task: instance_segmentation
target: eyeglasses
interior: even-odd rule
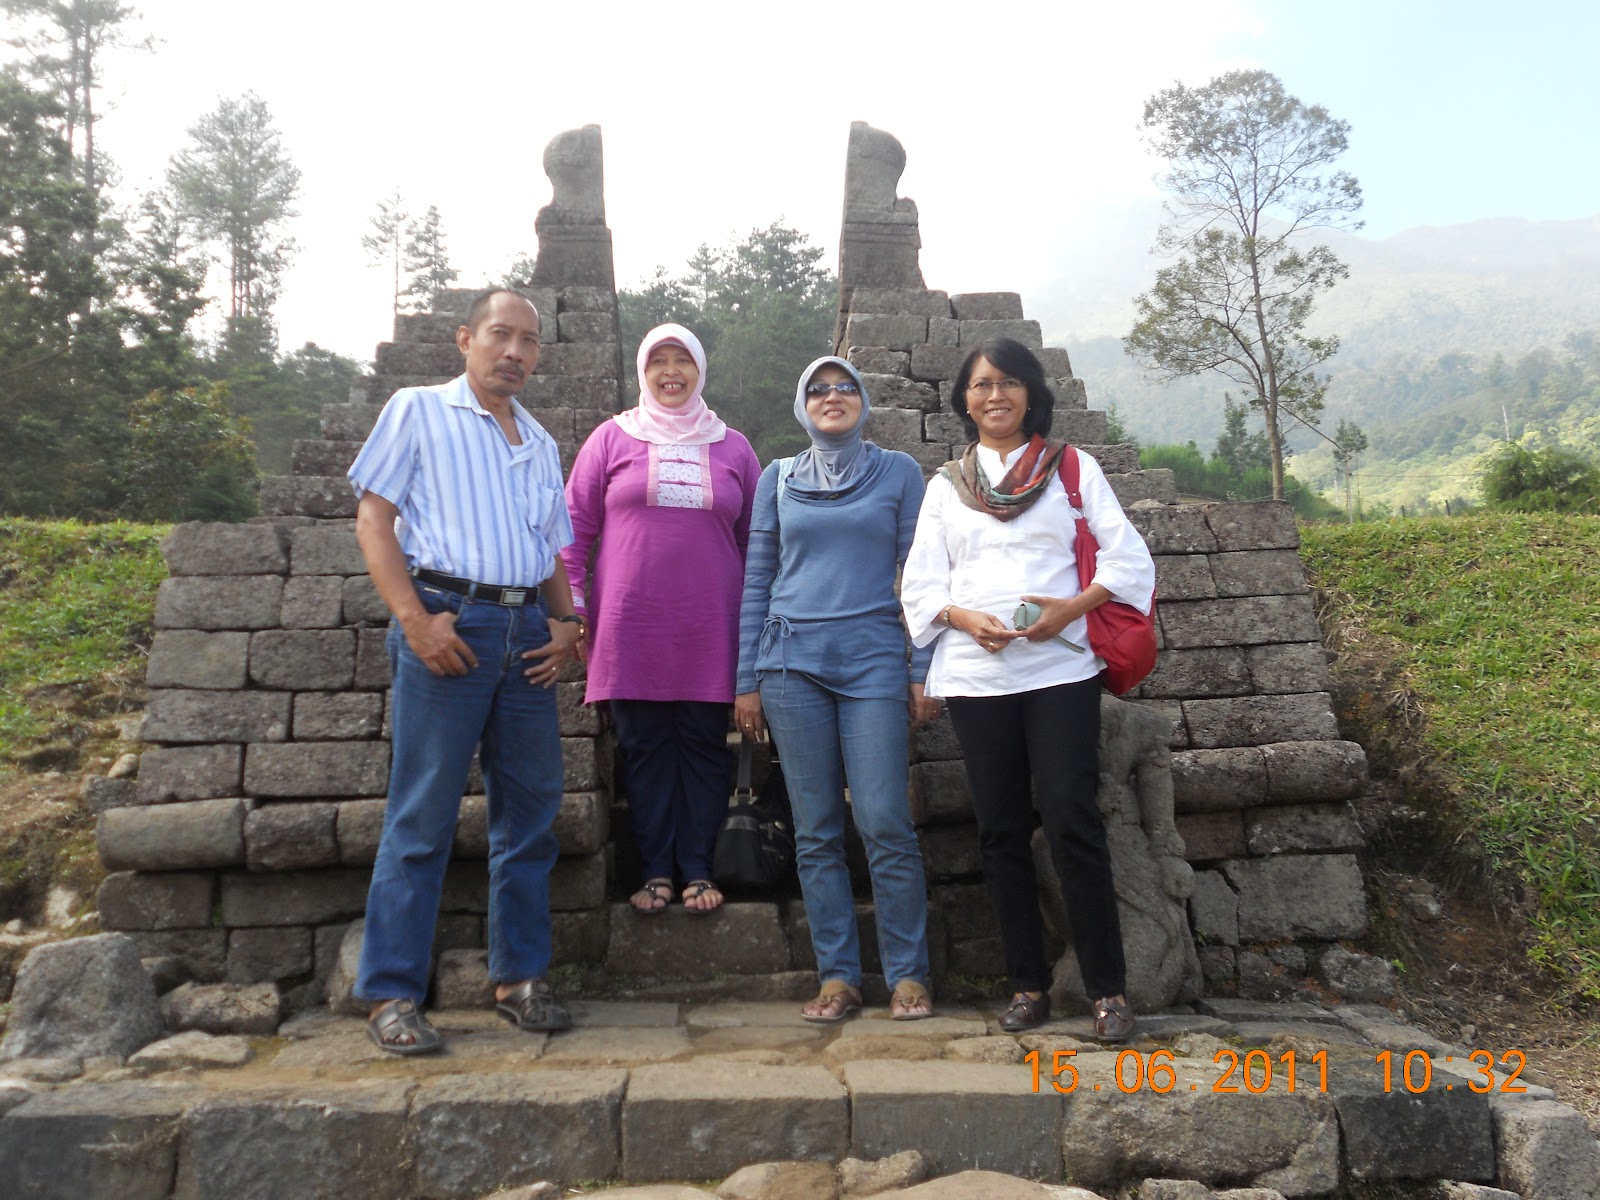
[[[850,397],[858,395],[860,390],[857,384],[851,381],[823,382],[810,382],[805,389],[805,394],[808,399],[825,397],[831,392],[838,392],[841,396]]]
[[[1013,378],[1005,378],[997,382],[990,380],[983,380],[971,382],[967,385],[967,392],[980,398],[985,397],[997,390],[1012,393],[1026,389],[1026,384]]]

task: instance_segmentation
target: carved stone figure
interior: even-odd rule
[[[1167,722],[1152,710],[1104,695],[1101,702],[1100,807],[1105,820],[1127,963],[1127,997],[1137,1011],[1151,1011],[1200,996],[1202,975],[1185,911],[1194,877],[1174,822],[1174,804]],[[1035,833],[1033,848],[1045,925],[1069,947],[1055,966],[1050,998],[1059,1011],[1088,1011],[1059,884],[1041,831]]]
[[[854,287],[924,287],[919,262],[920,240],[917,206],[913,200],[895,195],[906,161],[905,151],[896,138],[863,122],[852,122],[848,145],[844,211],[840,253],[841,313],[848,311],[849,296]]]
[[[593,124],[559,134],[547,145],[542,162],[553,189],[552,202],[541,209],[534,222],[540,244],[531,284],[538,286],[590,286],[615,290],[612,236],[605,222],[603,183],[603,146],[600,126]]]

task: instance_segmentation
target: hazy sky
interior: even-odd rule
[[[892,4],[869,0],[788,5],[476,2],[458,7],[407,0],[288,0],[238,7],[194,0],[134,0],[157,52],[109,54],[98,146],[118,161],[127,195],[155,185],[194,121],[224,97],[253,90],[265,99],[303,176],[294,233],[300,248],[277,311],[285,348],[311,340],[365,360],[388,334],[388,278],[359,247],[378,199],[398,189],[415,212],[438,204],[463,286],[478,283],[536,248],[532,219],[550,195],[539,157],[554,133],[593,121],[604,127],[607,217],[614,235],[618,286],[634,286],[660,263],[676,273],[700,242],[716,244],[782,217],[836,257],[848,123],[861,118],[898,136],[910,159],[899,190],[919,203],[927,283],[948,290],[1017,290],[1057,337],[1088,331],[1108,289],[1145,250],[1158,217],[1157,163],[1144,152],[1136,129],[1145,98],[1176,80],[1195,85],[1238,65],[1271,69],[1295,95],[1353,123],[1347,166],[1363,183],[1368,236],[1497,216],[1566,220],[1600,214],[1600,166],[1592,123],[1600,107],[1600,4],[1424,1],[1351,0],[1335,5],[1245,0],[1181,3]]]

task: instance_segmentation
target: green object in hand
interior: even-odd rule
[[[1040,619],[1042,611],[1038,603],[1023,601],[1018,606],[1013,616],[1013,626],[1019,631],[1025,631]],[[1085,652],[1085,648],[1069,639],[1063,634],[1058,634],[1057,638],[1071,649],[1080,653]]]

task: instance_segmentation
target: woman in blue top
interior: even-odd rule
[[[799,875],[822,987],[801,1014],[814,1024],[838,1021],[860,1009],[862,976],[853,898],[844,845],[846,777],[855,823],[867,851],[875,905],[879,948],[894,1019],[909,1020],[931,1016],[924,869],[907,799],[909,724],[937,717],[939,703],[923,696],[929,653],[908,653],[895,590],[895,576],[910,547],[925,487],[920,467],[912,457],[867,443],[861,436],[870,408],[859,374],[845,359],[824,356],[800,376],[794,413],[813,441],[808,451],[767,466],[756,489],[741,611],[735,717],[743,733],[753,737],[771,725],[794,810]]]

